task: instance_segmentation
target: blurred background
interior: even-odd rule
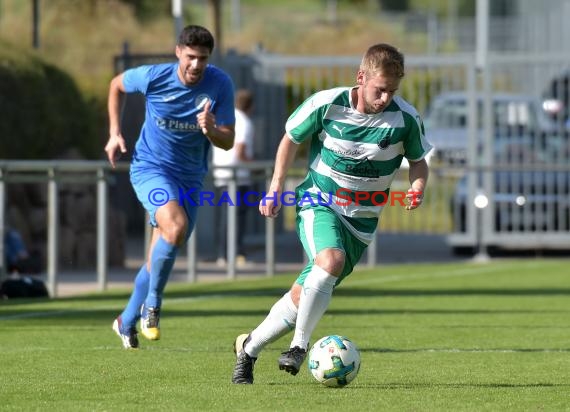
[[[420,255],[425,259],[494,254],[498,251],[521,250],[536,254],[570,249],[570,170],[568,70],[570,66],[570,0],[491,0],[113,0],[0,0],[0,233],[15,228],[37,260],[40,271],[101,269],[101,258],[110,267],[129,268],[132,256],[142,257],[146,218],[128,182],[128,154],[123,168],[113,172],[104,166],[103,148],[107,139],[106,97],[109,82],[116,73],[133,66],[173,60],[176,35],[185,24],[202,24],[214,32],[217,42],[213,63],[229,71],[237,87],[250,89],[255,93],[256,160],[272,160],[290,111],[316,90],[352,84],[363,52],[373,43],[386,42],[396,45],[406,55],[406,75],[399,93],[416,107],[425,121],[426,134],[435,147],[428,157],[432,173],[424,207],[411,214],[392,206],[382,213],[379,242],[371,251],[382,259],[388,252],[404,262]],[[294,209],[289,207],[276,223],[277,258],[302,262],[303,257],[294,236]],[[144,100],[135,94],[124,99],[123,128],[131,151],[142,122]],[[210,262],[214,257],[212,246],[213,210],[207,206],[202,208],[197,231],[197,261]],[[253,259],[264,260],[265,222],[252,210],[246,239]],[[287,184],[293,189],[306,166],[302,155]],[[407,167],[405,160],[393,189],[407,189]],[[261,165],[256,173],[259,192],[265,189],[266,167]],[[57,261],[49,263],[50,245],[57,256]],[[97,252],[103,244],[107,249],[104,256]],[[97,226],[106,221],[104,233]]]

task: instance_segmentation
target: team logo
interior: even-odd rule
[[[198,109],[203,109],[206,103],[210,100],[211,100],[209,96],[206,94],[200,94],[194,99],[195,107]]]
[[[166,120],[162,118],[156,118],[156,124],[158,128],[165,129],[166,127]]]
[[[342,127],[342,128],[335,124],[334,125],[333,123],[332,128],[339,132],[340,136],[341,138],[343,134],[343,131],[345,127]]]
[[[388,148],[391,142],[390,140],[390,136],[386,136],[386,137],[380,140],[377,144],[380,149],[384,150]]]

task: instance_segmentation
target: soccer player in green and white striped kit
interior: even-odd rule
[[[254,363],[263,347],[293,329],[294,335],[288,350],[282,353],[278,361],[279,368],[296,376],[306,356],[312,332],[328,307],[334,289],[351,272],[375,234],[383,204],[390,204],[390,186],[404,157],[408,160],[410,189],[405,197],[405,209],[412,210],[421,205],[428,176],[428,167],[424,158],[432,147],[426,139],[422,122],[415,108],[403,99],[395,94],[404,75],[404,56],[394,47],[387,44],[378,44],[369,48],[363,58],[353,87],[340,87],[315,93],[297,108],[286,123],[286,132],[278,148],[274,173],[267,195],[259,205],[260,213],[267,217],[275,217],[279,213],[286,175],[302,142],[310,140],[309,169],[306,178],[296,189],[297,231],[309,261],[289,291],[274,304],[266,318],[251,332],[237,337],[234,346],[237,359],[232,378],[234,384],[252,384]]]

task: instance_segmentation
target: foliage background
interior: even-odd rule
[[[0,148],[0,158],[26,158],[30,159],[55,157],[65,152],[67,148],[77,147],[83,156],[94,157],[99,147],[96,130],[96,118],[98,111],[94,109],[96,102],[88,103],[70,76],[52,64],[46,63],[35,55],[21,51],[0,41],[1,52],[0,77],[0,112],[2,116],[0,123],[0,134],[2,141]]]
[[[4,144],[0,156],[6,158],[50,158],[59,154],[67,145],[76,145],[85,158],[102,157],[102,146],[107,139],[106,110],[106,96],[109,82],[114,74],[113,57],[121,52],[126,43],[133,53],[167,53],[174,49],[176,30],[171,11],[171,0],[39,0],[38,49],[33,48],[32,0],[0,0],[0,81],[4,97],[0,110],[6,114],[0,124]],[[426,33],[406,31],[401,18],[394,18],[393,9],[410,15],[431,13],[442,16],[452,12],[460,15],[472,13],[473,0],[454,0],[455,10],[449,9],[447,0],[431,0],[427,3],[416,0],[394,2],[387,0],[338,0],[333,11],[329,6],[334,2],[307,0],[272,1],[240,0],[240,13],[235,13],[233,0],[184,0],[183,24],[201,24],[213,30],[214,3],[219,3],[221,12],[219,50],[234,49],[244,54],[261,47],[270,52],[286,54],[358,55],[366,45],[381,41],[395,44],[406,53],[423,52],[426,46]],[[20,93],[21,99],[15,98],[15,93]]]

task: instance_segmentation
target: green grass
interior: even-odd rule
[[[337,291],[328,311],[317,327],[313,339],[332,333],[345,334],[361,348],[362,366],[358,378],[344,389],[331,389],[315,383],[305,366],[296,377],[278,370],[275,362],[280,352],[288,347],[289,336],[268,346],[257,361],[254,386],[233,385],[229,382],[235,359],[230,347],[235,336],[256,326],[295,278],[291,275],[279,275],[272,279],[240,280],[230,283],[187,285],[169,284],[163,310],[161,342],[141,341],[141,350],[125,351],[109,326],[127,298],[127,291],[48,301],[5,301],[0,304],[0,410],[113,411],[117,410],[274,411],[330,410],[347,411],[553,411],[570,410],[570,277],[566,260],[524,260],[474,264],[467,263],[383,266],[353,273]]]

